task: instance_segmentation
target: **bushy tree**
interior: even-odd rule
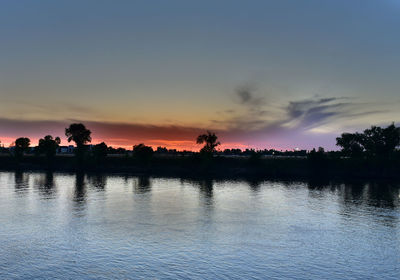
[[[396,147],[400,145],[400,129],[393,124],[385,128],[378,127],[373,125],[370,129],[366,129],[364,132],[363,146],[368,156],[387,156],[391,154],[395,151]]]
[[[23,155],[23,153],[27,151],[30,145],[30,139],[25,137],[20,137],[15,140],[15,155],[17,158],[21,158]]]
[[[366,130],[362,133],[343,133],[340,137],[336,138],[337,143],[342,149],[343,154],[350,157],[355,157],[363,155],[370,157],[388,157],[392,155],[400,144],[400,128],[395,126],[393,122],[392,124],[385,128],[374,126]]]
[[[152,147],[144,145],[142,142],[141,144],[140,144],[133,146],[133,155],[140,160],[146,161],[150,160],[153,155],[154,151],[153,151]]]
[[[38,149],[39,153],[41,154],[45,154],[45,155],[48,159],[52,159],[55,156],[57,149],[59,146],[61,142],[60,138],[58,137],[53,138],[51,135],[48,135],[43,138],[39,140]]]
[[[99,162],[103,161],[107,156],[108,152],[108,146],[103,142],[94,146],[92,152],[93,150],[93,155],[96,161]]]
[[[196,142],[198,144],[206,144],[201,148],[200,152],[210,154],[217,150],[216,149],[216,147],[221,144],[220,143],[218,140],[218,138],[215,133],[213,133],[209,131],[207,131],[207,133],[198,136]]]
[[[91,131],[86,128],[82,123],[74,123],[69,126],[69,127],[65,129],[65,134],[68,140],[68,142],[74,141],[76,144],[77,148],[79,148],[85,145],[86,144],[91,142]]]
[[[81,163],[83,160],[85,152],[85,146],[86,144],[91,142],[91,131],[86,128],[82,123],[74,123],[69,126],[69,127],[65,129],[65,134],[68,140],[68,142],[74,141],[75,142],[77,147],[76,148],[75,152],[79,163]]]
[[[335,145],[342,147],[342,152],[344,156],[353,157],[358,157],[362,156],[364,149],[363,144],[362,146],[363,141],[363,137],[361,134],[357,133],[343,133],[340,137],[336,138],[337,144]]]

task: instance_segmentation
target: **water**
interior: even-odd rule
[[[400,279],[400,208],[399,188],[397,184],[372,183],[345,184],[258,181],[224,181],[167,179],[146,177],[0,172],[0,279],[372,279]]]

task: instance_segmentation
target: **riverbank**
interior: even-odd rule
[[[114,173],[141,174],[162,176],[209,177],[225,179],[247,177],[270,178],[324,178],[333,179],[337,178],[352,179],[400,179],[400,165],[399,160],[374,160],[337,158],[333,159],[324,158],[320,159],[294,158],[229,158],[223,157],[203,158],[199,156],[185,157],[156,157],[145,159],[140,159],[132,157],[115,157],[109,156],[101,160],[90,158],[86,159],[79,165],[75,157],[56,156],[50,163],[45,157],[29,156],[18,161],[12,156],[0,156],[0,170],[43,171],[60,171],[73,172],[77,171]]]

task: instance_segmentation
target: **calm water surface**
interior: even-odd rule
[[[0,172],[0,279],[289,279],[400,279],[400,209],[399,186],[395,184],[373,183],[347,184],[257,181],[194,181],[143,177]]]

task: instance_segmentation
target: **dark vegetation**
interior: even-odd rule
[[[88,146],[84,145],[91,142],[91,131],[87,129],[86,128],[83,124],[79,123],[74,123],[69,126],[69,127],[65,129],[65,134],[69,143],[71,141],[75,142],[76,146],[75,151],[77,162],[80,165],[82,165],[84,161],[85,155],[87,151],[87,147]]]
[[[69,142],[74,141],[76,146],[73,150],[74,155],[60,153],[60,138],[48,135],[39,140],[39,146],[30,149],[30,139],[22,137],[15,140],[15,145],[9,148],[1,148],[0,169],[38,170],[43,169],[49,170],[117,172],[166,176],[205,176],[229,178],[241,177],[284,178],[369,178],[400,179],[400,128],[392,124],[385,128],[374,126],[359,133],[344,133],[336,139],[341,150],[327,152],[322,148],[304,151],[251,150],[227,149],[223,151],[215,150],[220,144],[215,133],[210,132],[200,135],[195,139],[197,143],[203,145],[199,152],[169,150],[160,146],[154,151],[152,147],[141,144],[135,145],[131,151],[120,148],[116,149],[108,146],[104,142],[96,145],[88,145],[91,141],[91,132],[82,124],[72,124],[64,131]]]
[[[44,154],[46,157],[48,161],[52,161],[61,142],[61,139],[58,137],[53,138],[51,135],[47,135],[42,139],[39,140],[39,143],[37,149],[37,153],[40,154]]]
[[[215,152],[218,145],[220,145],[220,142],[216,140],[219,138],[213,133],[209,131],[207,131],[207,134],[203,134],[198,136],[197,139],[197,144],[203,144],[204,142],[204,146],[200,149],[200,153],[205,154],[211,154]]]
[[[398,154],[396,149],[400,144],[400,128],[395,126],[394,123],[385,128],[374,126],[369,129],[365,129],[363,133],[344,133],[336,139],[337,141],[337,145],[342,148],[342,155],[353,158],[384,158],[386,159],[394,157]]]
[[[147,146],[142,143],[134,146],[133,147],[133,157],[138,161],[144,163],[149,163],[153,156],[154,151],[153,151],[152,147]]]
[[[17,160],[20,161],[23,156],[24,152],[28,150],[30,144],[30,140],[29,138],[21,137],[15,140],[14,154]]]

